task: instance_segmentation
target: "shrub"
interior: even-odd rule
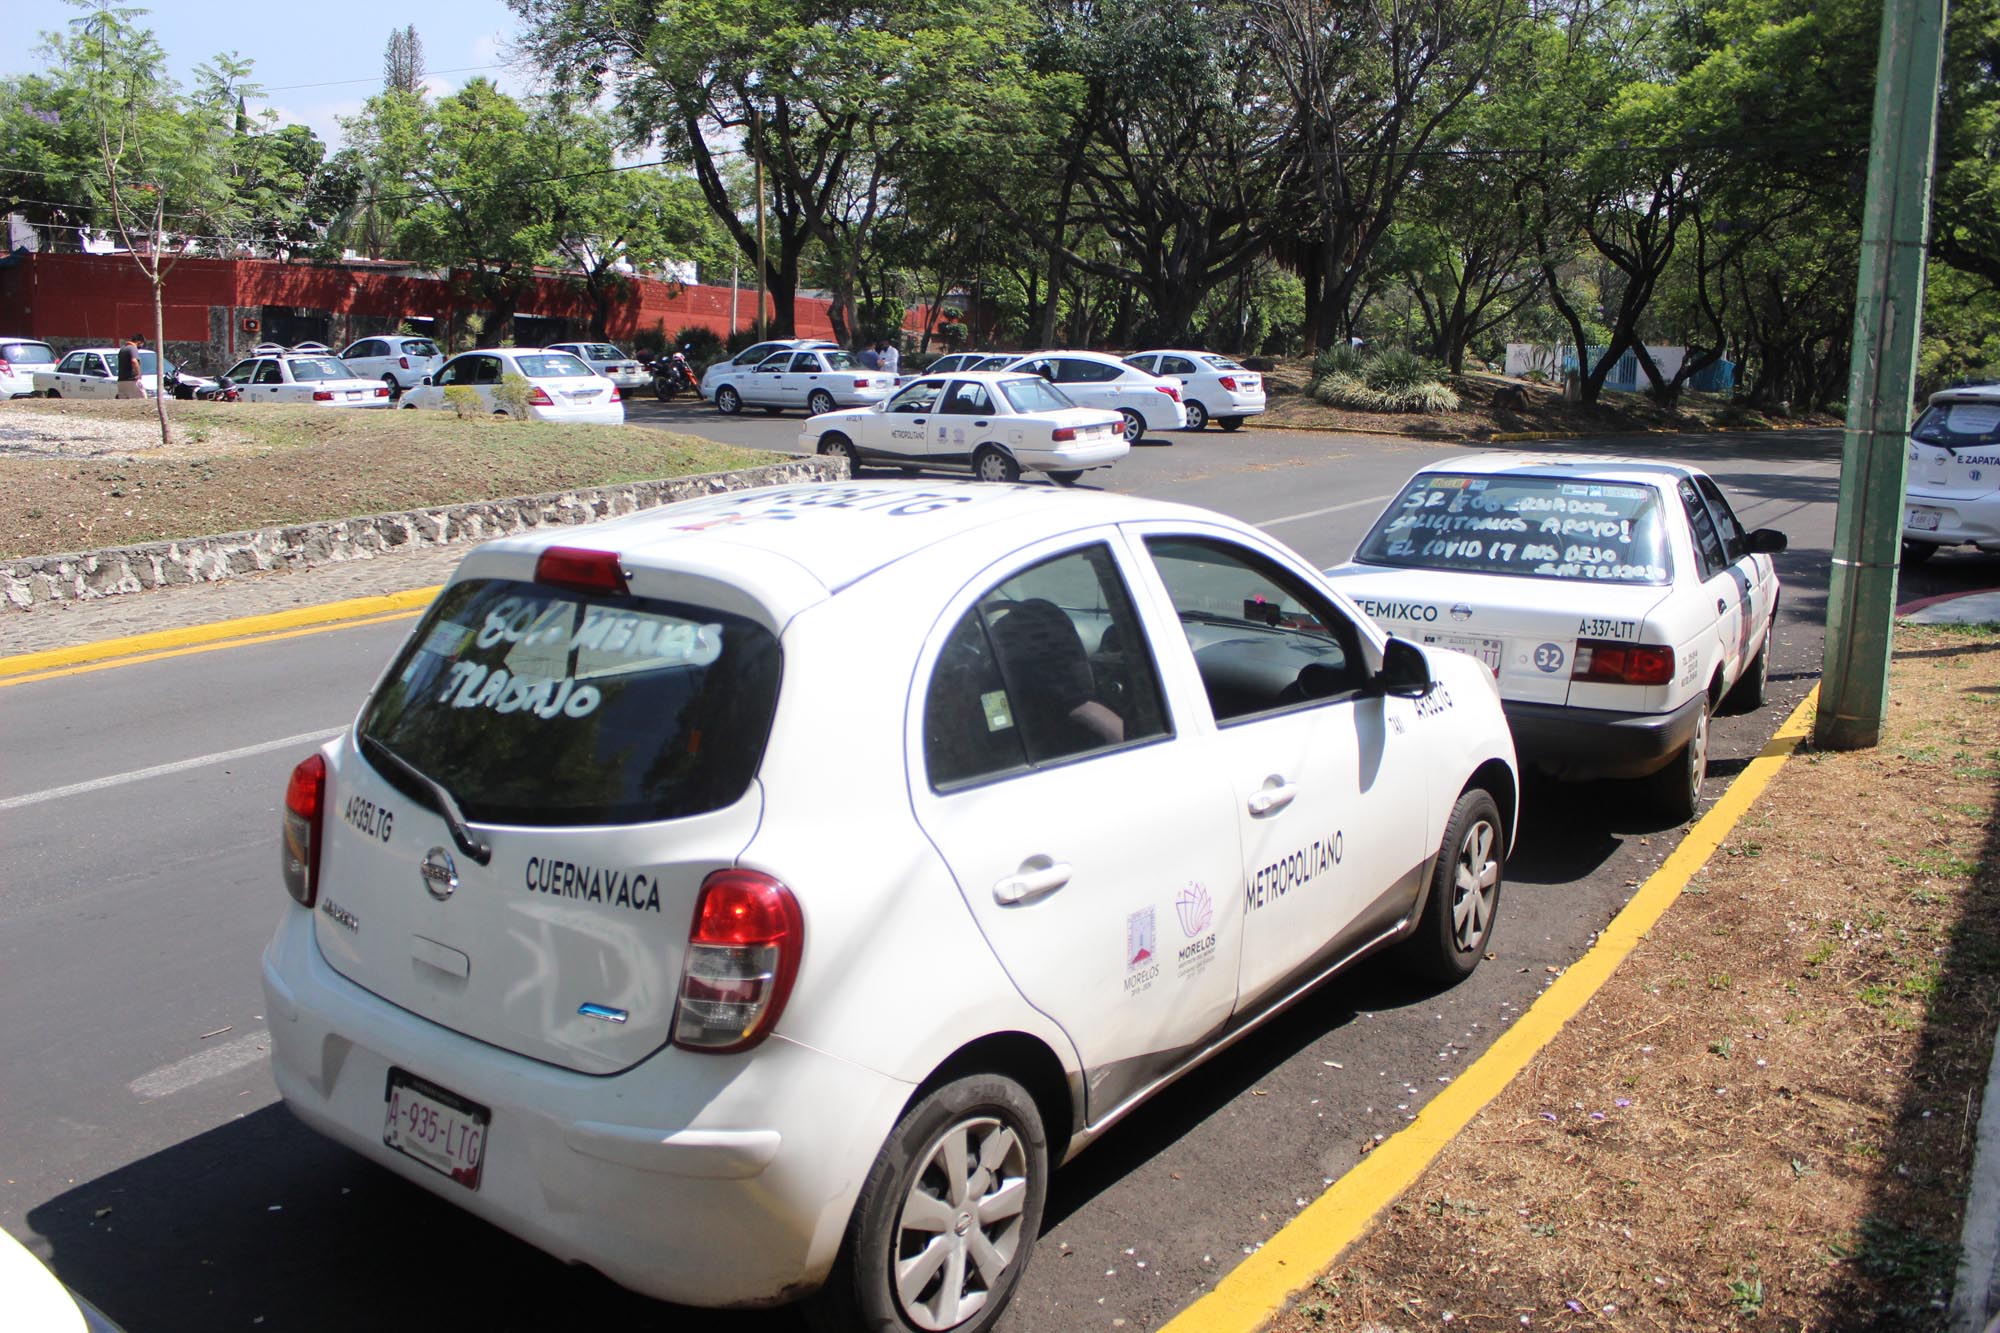
[[[484,415],[484,408],[477,389],[469,385],[452,385],[445,387],[443,394],[446,403],[460,419]]]
[[[526,378],[517,374],[507,374],[493,390],[493,397],[496,411],[502,411],[515,418],[524,420],[530,418],[530,399],[533,389]]]
[[[1313,390],[1313,397],[1324,405],[1376,412],[1439,412],[1455,410],[1459,405],[1458,394],[1448,386],[1434,380],[1423,381],[1412,385],[1377,388],[1359,375],[1337,371],[1325,377]]]
[[[1323,380],[1334,375],[1355,375],[1360,371],[1363,361],[1362,352],[1357,348],[1345,342],[1321,351],[1314,360],[1310,381],[1315,388]]]
[[[667,350],[670,355],[673,350],[683,350],[691,365],[698,363],[708,363],[723,358],[723,339],[712,329],[703,323],[685,326],[675,333],[672,345]]]
[[[1440,379],[1441,369],[1412,352],[1399,348],[1390,348],[1368,357],[1362,365],[1361,376],[1371,389],[1385,393],[1400,393]]]

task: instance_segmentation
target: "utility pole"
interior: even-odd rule
[[[1828,749],[1864,749],[1878,743],[1885,711],[1902,525],[1907,442],[1922,302],[1936,116],[1945,23],[1945,0],[1886,0],[1882,22],[1838,510],[1815,744]]]
[[[755,166],[758,286],[757,337],[760,342],[765,340],[766,278],[767,272],[764,173],[761,151],[761,108],[752,108],[752,149]]]

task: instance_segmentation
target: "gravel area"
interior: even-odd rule
[[[0,403],[0,457],[65,459],[205,457],[255,444],[250,436],[204,423],[191,426],[178,426],[171,420],[175,408],[169,407],[173,444],[161,447],[156,410],[151,402],[94,402],[73,408],[64,401],[20,399]]]

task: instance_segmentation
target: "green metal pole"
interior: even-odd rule
[[[1838,512],[1815,743],[1832,750],[1866,748],[1878,743],[1887,701],[1890,646],[1898,571],[1907,445],[1922,301],[1936,115],[1945,22],[1945,0],[1886,0],[1882,23]]]

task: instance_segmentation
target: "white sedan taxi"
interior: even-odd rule
[[[297,765],[283,799],[283,912],[262,964],[277,1088],[302,1122],[410,1182],[556,1255],[658,1298],[705,1307],[815,1301],[824,1327],[910,1332],[991,1328],[1031,1258],[1051,1174],[1147,1097],[1354,960],[1385,948],[1444,983],[1471,973],[1491,943],[1518,798],[1512,750],[1490,674],[1472,659],[1385,636],[1290,550],[1241,522],[1186,506],[1034,488],[897,482],[800,486],[714,495],[584,527],[507,537],[471,552],[396,654],[352,728]]]
[[[825,340],[788,338],[768,340],[753,344],[725,360],[715,362],[704,368],[697,385],[697,393],[705,400],[714,401],[718,385],[741,372],[747,372],[778,351],[817,348],[837,348],[837,344]]]
[[[1268,402],[1262,376],[1226,356],[1209,352],[1170,349],[1141,352],[1125,358],[1126,363],[1145,372],[1179,382],[1189,430],[1201,430],[1212,420],[1226,431],[1239,430],[1247,417],[1264,413]]]
[[[1104,408],[1122,415],[1127,442],[1136,446],[1147,433],[1183,428],[1187,422],[1178,383],[1151,374],[1107,354],[1083,351],[1044,351],[1017,357],[1005,369],[1039,375],[1060,387],[1066,397],[1081,406]]]
[[[32,378],[36,394],[52,398],[115,398],[117,389],[116,371],[119,347],[74,348],[51,368],[34,372]],[[159,359],[154,350],[142,348],[139,352],[140,382],[147,397],[157,396]],[[179,367],[169,359],[165,365],[170,378],[179,372]]]
[[[1933,394],[1909,436],[1902,551],[1905,562],[1913,565],[1928,559],[1944,546],[1973,545],[1987,552],[2000,551],[2000,384],[1954,388]]]
[[[834,411],[838,408],[878,403],[893,393],[899,380],[895,374],[865,369],[853,355],[839,347],[808,347],[780,349],[748,369],[739,369],[718,379],[712,386],[712,396],[718,412],[732,415],[746,406],[760,407],[769,414],[801,409],[813,417]]]
[[[514,409],[494,392],[510,379],[526,381],[526,413],[533,420],[585,424],[624,424],[625,412],[620,390],[571,354],[544,349],[509,347],[468,351],[454,357],[402,398],[404,409],[446,409],[454,406],[446,391],[458,386],[471,389],[482,411],[505,417]]]
[[[610,380],[624,392],[652,386],[652,376],[646,367],[614,345],[600,342],[551,343],[546,350],[566,352],[585,362],[593,371]]]
[[[1350,562],[1325,572],[1363,609],[1393,632],[1474,655],[1496,678],[1522,762],[1561,780],[1645,779],[1660,813],[1683,820],[1697,809],[1705,776],[1710,718],[1724,704],[1748,712],[1764,704],[1779,583],[1770,556],[1786,548],[1785,534],[1773,529],[1745,531],[1714,480],[1691,466],[1610,458],[1494,453],[1450,459],[1418,473],[1378,519]]]
[[[1109,466],[1130,452],[1118,414],[1079,406],[1038,376],[1011,373],[962,373],[954,375],[926,375],[906,384],[880,406],[816,415],[798,437],[802,450],[847,458],[851,475],[866,464],[879,463],[908,468],[970,468],[976,480],[1016,481],[1024,471],[1042,471],[1061,484],[1075,483],[1086,470]]]
[[[388,408],[391,395],[387,384],[356,373],[339,358],[326,354],[288,354],[253,356],[238,362],[219,378],[237,387],[243,403],[282,404],[353,408]]]

